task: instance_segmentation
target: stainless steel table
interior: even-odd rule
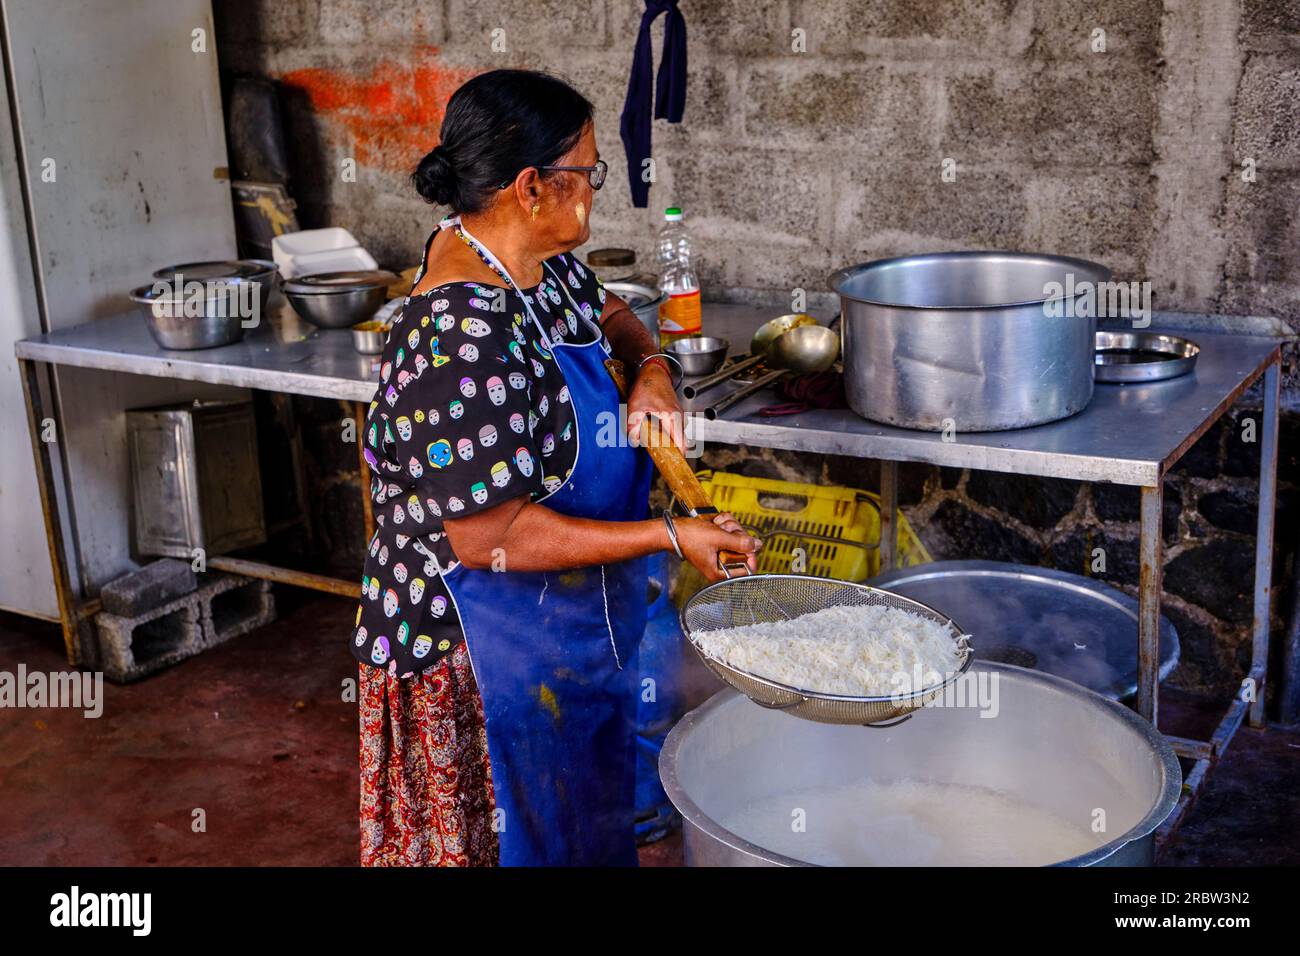
[[[814,410],[792,418],[763,419],[754,413],[773,400],[769,391],[739,402],[715,421],[693,418],[690,433],[699,440],[878,459],[882,461],[882,563],[891,567],[897,506],[897,462],[902,461],[1135,486],[1140,493],[1139,670],[1137,710],[1154,724],[1158,719],[1157,681],[1162,562],[1162,482],[1169,469],[1262,375],[1263,419],[1257,431],[1261,452],[1256,554],[1252,659],[1241,690],[1211,741],[1177,741],[1180,752],[1198,762],[1190,783],[1196,784],[1247,714],[1252,724],[1262,724],[1267,659],[1279,402],[1280,338],[1194,332],[1202,350],[1195,373],[1183,378],[1144,385],[1099,385],[1088,409],[1067,420],[1018,431],[944,436],[877,425],[844,410]],[[16,346],[24,381],[66,637],[84,618],[85,599],[70,594],[48,449],[39,439],[41,408],[40,367],[55,364],[242,387],[364,403],[373,396],[374,361],[353,351],[348,333],[315,330],[284,311],[235,345],[198,352],[169,352],[156,346],[139,316],[127,314],[20,342]],[[750,306],[708,304],[704,312],[709,334],[725,336],[742,352],[755,328],[774,311]],[[724,391],[714,391],[686,407],[699,408]]]

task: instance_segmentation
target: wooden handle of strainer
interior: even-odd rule
[[[689,511],[704,515],[718,513],[709,496],[681,451],[674,443],[652,440],[649,421],[643,421],[639,435],[641,446],[645,448],[674,496]],[[731,570],[741,567],[747,568],[747,555],[742,552],[726,550],[718,552],[718,566],[729,578]],[[619,359],[606,359],[605,365],[618,390],[620,397],[626,400],[628,390],[625,368]]]

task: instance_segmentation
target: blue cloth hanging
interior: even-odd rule
[[[678,0],[646,0],[646,9],[641,20],[620,127],[625,150],[633,205],[638,208],[647,207],[650,184],[643,179],[643,161],[651,156],[652,116],[674,123],[681,122],[684,110],[687,79],[686,23],[677,5]],[[651,44],[651,25],[661,13],[666,13],[663,53],[656,81],[652,111],[651,77],[653,70],[653,56]]]

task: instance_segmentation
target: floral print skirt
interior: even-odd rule
[[[498,841],[492,825],[494,803],[484,715],[464,642],[428,671],[406,680],[388,674],[386,670],[359,663],[360,765],[360,857],[362,866],[494,866],[498,859]]]

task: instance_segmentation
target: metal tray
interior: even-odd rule
[[[1106,583],[1062,571],[1000,562],[971,560],[937,562],[886,572],[868,583],[923,603],[945,615],[958,617],[964,630],[971,635],[976,659],[1014,664],[1055,674],[1116,700],[1134,696],[1137,685],[1138,601]],[[1161,615],[1159,679],[1165,679],[1179,661],[1180,645],[1174,624]]]
[[[1200,349],[1195,342],[1175,335],[1144,332],[1098,330],[1095,335],[1094,381],[1106,383],[1149,382],[1173,378],[1186,374],[1194,368]]]

